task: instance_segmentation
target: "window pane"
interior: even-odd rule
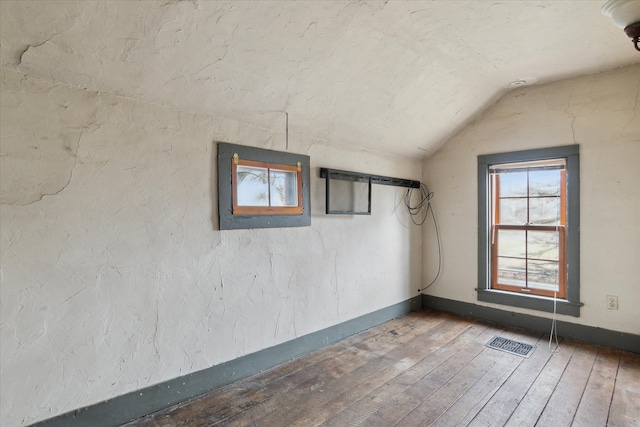
[[[498,230],[498,256],[519,257],[524,258],[526,254],[525,230]]]
[[[541,197],[539,198],[530,198],[529,214],[530,218],[529,220],[531,224],[546,225],[560,225],[560,197]]]
[[[530,196],[559,196],[560,194],[561,170],[543,170],[541,171],[530,171],[529,180],[529,192]]]
[[[271,206],[298,206],[297,183],[297,174],[296,172],[271,169],[270,173],[271,183],[270,195],[271,199]]]
[[[498,284],[525,287],[526,285],[526,262],[524,259],[504,258],[498,258]]]
[[[559,262],[541,261],[536,261],[530,260],[528,264],[528,271],[529,275],[528,280],[528,287],[533,288],[554,291],[559,291]]]
[[[500,199],[500,224],[523,225],[527,223],[527,198],[514,198],[512,199]]]
[[[499,174],[500,193],[501,197],[526,197],[528,193],[527,190],[527,172],[507,172]]]
[[[534,231],[530,230],[527,232],[528,258],[550,260],[559,261],[559,251],[558,232],[554,231]]]
[[[269,206],[267,176],[268,170],[265,168],[261,168],[245,166],[237,166],[237,204],[240,206]]]

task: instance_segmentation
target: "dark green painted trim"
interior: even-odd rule
[[[422,307],[451,313],[462,316],[469,317],[498,324],[530,330],[543,333],[549,333],[551,328],[551,319],[503,310],[479,305],[431,296],[422,294]],[[558,335],[564,337],[603,346],[632,352],[640,354],[640,335],[616,331],[590,326],[576,324],[557,320],[556,322]]]
[[[538,298],[506,292],[490,291],[489,228],[489,166],[497,164],[523,161],[542,160],[558,158],[565,158],[567,162],[567,202],[568,206],[567,231],[567,301],[558,302],[557,307],[558,313],[579,317],[581,304],[580,299],[580,215],[579,144],[511,152],[482,155],[478,156],[477,184],[478,198],[478,265],[477,282],[478,300],[481,301],[548,312],[553,312],[553,299],[545,298]]]
[[[416,297],[339,324],[239,358],[210,368],[116,397],[112,399],[33,424],[39,427],[115,427],[154,412],[167,408],[225,385],[281,364],[360,332],[410,312],[421,308],[421,296]]]
[[[510,292],[495,290],[477,289],[478,294],[477,297],[478,301],[486,302],[541,311],[552,313],[554,312],[554,299],[545,297],[533,296],[532,295],[524,296]],[[580,307],[584,304],[580,303],[574,303],[564,300],[557,300],[555,308],[557,313],[577,317],[580,315]]]

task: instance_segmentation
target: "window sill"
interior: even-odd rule
[[[504,291],[483,289],[476,289],[478,293],[478,301],[486,302],[504,305],[535,310],[554,313],[554,298],[529,295],[522,295]],[[556,305],[556,312],[559,314],[568,315],[576,317],[580,317],[580,307],[585,304],[572,302],[564,300],[557,300]]]

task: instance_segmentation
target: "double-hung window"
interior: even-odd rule
[[[490,165],[489,169],[491,202],[490,217],[490,236],[491,288],[527,294],[566,298],[566,160],[561,158],[549,160]]]
[[[546,311],[556,310],[560,313],[579,316],[579,241],[579,149],[577,145],[478,156],[478,219],[479,223],[478,250],[478,300]]]

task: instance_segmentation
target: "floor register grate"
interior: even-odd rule
[[[503,351],[527,358],[532,354],[535,349],[535,346],[528,344],[516,341],[504,337],[494,336],[486,345],[487,347]]]

